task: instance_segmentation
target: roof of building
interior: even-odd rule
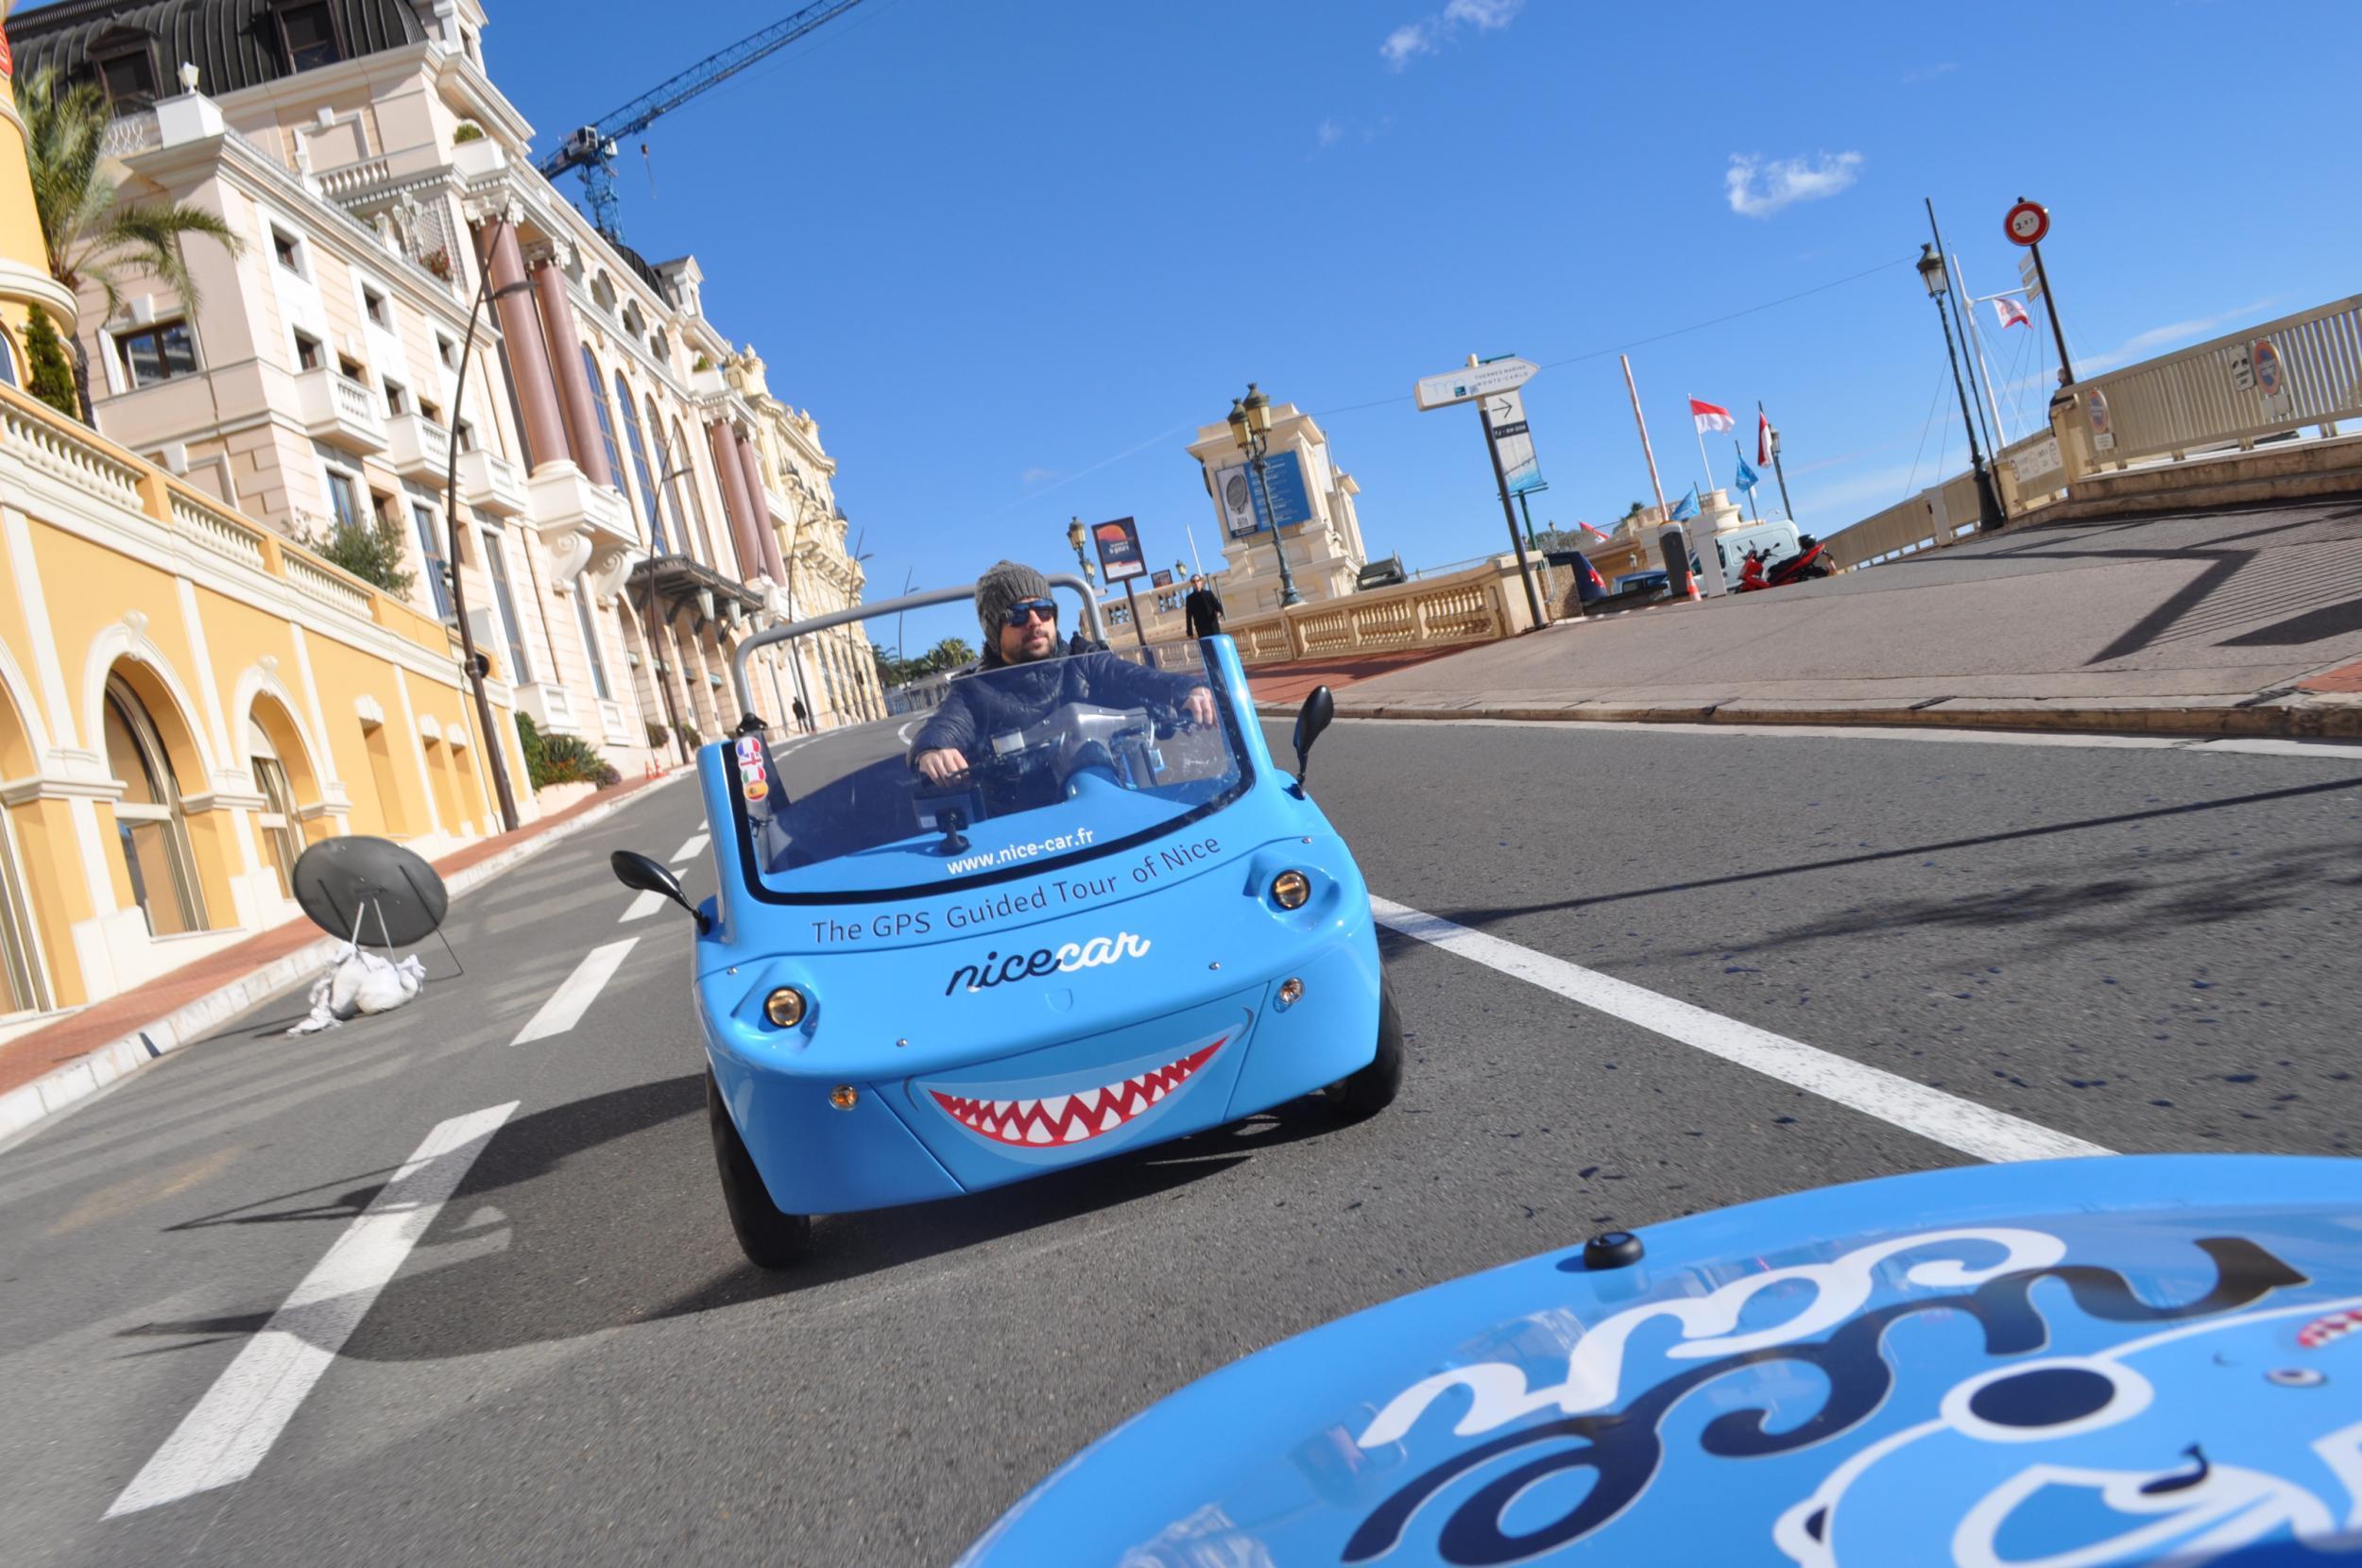
[[[202,92],[217,96],[291,76],[270,0],[63,0],[58,4],[9,15],[8,30],[18,80],[27,79],[44,66],[55,66],[70,79],[91,77],[92,43],[121,29],[147,34],[157,47],[160,86],[170,81],[181,62],[198,66]],[[426,42],[428,36],[418,10],[406,0],[327,0],[347,59]]]

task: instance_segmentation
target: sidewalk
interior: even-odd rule
[[[293,985],[313,980],[342,943],[301,917],[167,973],[158,979],[0,1046],[0,1137],[9,1136]],[[506,833],[481,841],[432,862],[454,898],[570,833],[609,815],[642,793],[684,775],[686,769],[625,782]]]
[[[2315,737],[2362,737],[2362,499],[2342,498],[2016,530],[1805,586],[1582,622],[1376,673],[1340,690],[1338,712],[1354,717],[1901,724]],[[1256,674],[1257,696],[1277,707],[1263,683],[1298,667],[1280,664]]]

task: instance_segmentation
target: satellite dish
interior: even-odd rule
[[[326,838],[303,851],[291,873],[297,899],[310,919],[331,934],[359,942],[373,926],[385,946],[413,945],[435,933],[448,912],[448,893],[440,878],[419,855],[388,840],[365,835]]]

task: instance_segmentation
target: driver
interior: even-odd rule
[[[986,678],[954,679],[946,699],[917,733],[912,748],[911,766],[931,782],[942,783],[967,772],[970,758],[995,735],[1024,728],[1069,702],[1134,707],[1155,703],[1180,707],[1196,724],[1211,726],[1217,720],[1216,705],[1209,688],[1192,675],[1151,670],[1101,649],[1070,654],[1059,635],[1056,607],[1048,579],[1031,567],[1004,560],[979,576],[973,598],[985,646],[977,674],[1010,667],[1036,666]]]

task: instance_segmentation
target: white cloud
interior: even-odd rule
[[[1959,68],[1957,62],[1948,61],[1930,66],[1916,68],[1906,72],[1901,80],[1906,84],[1917,84],[1955,71]]]
[[[2172,322],[2133,334],[2112,350],[2077,361],[2078,374],[2086,375],[2148,357],[2150,351],[2205,336],[2235,324],[2254,321],[2275,303],[2275,297],[2267,297],[2213,315]]]
[[[1316,137],[1318,145],[1322,149],[1335,145],[1344,135],[1344,127],[1334,118],[1325,118],[1316,128]]]
[[[1431,52],[1434,47],[1430,26],[1426,23],[1405,25],[1389,33],[1381,45],[1380,52],[1391,69],[1399,71],[1405,68],[1411,59],[1419,54]]]
[[[1857,151],[1770,161],[1752,155],[1733,154],[1725,176],[1727,199],[1734,213],[1754,217],[1768,217],[1794,202],[1830,197],[1854,185],[1864,158]]]
[[[1487,32],[1508,26],[1521,10],[1526,0],[1448,0],[1441,11],[1395,28],[1384,38],[1379,51],[1390,69],[1400,72],[1418,55],[1434,53],[1463,26]]]
[[[1485,30],[1507,26],[1522,8],[1523,0],[1449,0],[1443,14],[1446,23],[1464,23]]]
[[[1029,489],[1036,486],[1061,478],[1060,470],[1040,467],[1032,467],[1024,469],[1019,476],[1020,486]]]

